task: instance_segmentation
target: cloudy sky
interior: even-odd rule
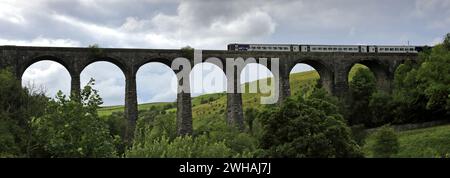
[[[409,43],[415,45],[431,45],[439,42],[444,34],[450,31],[450,0],[444,0],[323,0],[287,0],[283,1],[237,0],[193,0],[189,1],[167,0],[6,0],[0,0],[0,45],[61,46],[86,46],[96,43],[102,47],[153,48],[178,48],[188,45],[198,49],[226,49],[227,43],[284,43],[325,44],[390,44],[401,45]],[[151,63],[140,69],[137,76],[139,102],[173,101],[175,97],[173,74],[169,68],[157,63]],[[99,62],[88,66],[82,74],[82,82],[86,83],[90,77],[94,78],[106,105],[124,104],[124,77],[118,68],[108,62]],[[45,86],[50,96],[60,89],[68,93],[70,86],[70,78],[66,70],[56,63],[48,62],[39,62],[28,68],[23,78],[23,83],[33,83]],[[225,88],[224,75],[212,66],[205,64],[195,68],[192,75],[214,78],[213,87],[199,80],[193,81],[191,85],[199,86],[203,83],[205,87],[195,91],[196,95],[201,93],[220,91]],[[267,76],[265,69],[260,68],[260,76],[253,73],[245,81]],[[309,66],[298,66],[294,71],[310,70]],[[255,64],[247,68],[253,71],[258,68]]]

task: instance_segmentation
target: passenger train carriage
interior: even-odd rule
[[[304,45],[282,44],[228,44],[228,51],[269,51],[292,52],[333,52],[356,53],[417,53],[428,47],[414,46],[386,46],[364,45]]]

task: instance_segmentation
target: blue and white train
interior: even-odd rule
[[[356,53],[417,53],[421,51],[427,47],[417,46],[386,46],[364,45],[303,45],[281,44],[238,44],[228,44],[228,51],[269,51],[292,52],[333,52]]]

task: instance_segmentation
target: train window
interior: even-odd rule
[[[333,50],[337,50],[337,48],[333,48]]]
[[[399,48],[395,48],[395,51],[399,51]]]
[[[328,50],[332,50],[332,48],[328,48]]]
[[[262,49],[266,49],[266,47],[262,47]]]
[[[404,51],[404,48],[400,48],[400,51]]]
[[[259,47],[258,45],[257,49],[261,49],[260,45]]]
[[[347,48],[343,48],[344,51],[347,51]]]
[[[288,50],[288,47],[284,47],[285,50]]]
[[[394,51],[394,48],[390,48],[390,51]]]
[[[318,50],[322,50],[322,48],[318,48]]]
[[[410,51],[414,51],[414,48],[410,48]]]

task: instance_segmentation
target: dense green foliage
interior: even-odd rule
[[[371,136],[374,141],[369,145],[368,146],[371,152],[373,157],[377,157],[386,158],[390,157],[398,153],[399,149],[399,143],[398,138],[393,128],[390,127],[386,125],[380,128]]]
[[[350,80],[349,85],[349,92],[348,96],[347,101],[348,112],[346,118],[348,118],[348,123],[352,125],[361,124],[368,126],[372,126],[372,118],[366,113],[360,111],[369,111],[369,106],[370,98],[372,94],[376,88],[375,84],[376,79],[372,72],[367,68],[359,68],[355,73],[354,77]]]
[[[30,87],[26,88],[22,88],[20,83],[9,70],[0,70],[0,80],[2,84],[0,88],[0,99],[1,103],[0,118],[0,157],[111,157],[115,156],[115,152],[114,143],[118,141],[110,133],[106,122],[98,117],[97,109],[102,100],[95,90],[92,89],[93,79],[82,91],[79,100],[69,99],[59,91],[55,99],[51,100],[44,95],[42,91],[38,91]]]
[[[50,101],[44,115],[33,120],[32,126],[35,131],[35,136],[38,142],[35,146],[46,154],[45,156],[56,157],[110,157],[115,156],[115,150],[113,142],[113,137],[111,136],[106,123],[98,117],[97,108],[102,102],[96,90],[92,89],[93,80],[91,80],[81,93],[81,101],[67,99],[60,91],[57,95],[56,98]]]
[[[261,140],[261,146],[265,151],[264,156],[273,157],[353,157],[360,156],[359,147],[352,138],[350,129],[346,124],[344,119],[338,110],[338,107],[333,103],[334,99],[329,96],[324,95],[325,91],[321,90],[317,90],[311,96],[305,97],[299,97],[295,99],[289,98],[279,107],[273,108],[269,108],[262,112],[260,116],[265,130]]]
[[[0,89],[0,157],[25,157],[31,155],[31,145],[33,141],[32,132],[30,125],[31,120],[35,117],[41,116],[46,106],[48,98],[40,91],[33,91],[33,88],[25,89],[22,88],[20,82],[16,80],[12,73],[8,70],[0,70],[0,82],[1,80]]]
[[[444,47],[446,45],[437,45],[430,51],[426,51],[420,54],[420,59],[419,63],[410,63],[403,64],[397,69],[395,77],[395,86],[393,94],[393,107],[393,112],[396,124],[397,123],[424,122],[433,120],[448,119],[450,115],[450,51]]]
[[[154,138],[144,138],[143,142],[137,143],[133,145],[132,149],[127,152],[127,157],[138,157],[161,158],[201,158],[224,157],[231,157],[231,150],[226,146],[224,142],[212,142],[204,135],[193,138],[192,136],[177,137],[172,140],[165,136]]]
[[[418,62],[407,61],[399,66],[395,72],[392,94],[376,90],[375,84],[375,80],[368,69],[359,69],[349,84],[350,91],[347,100],[347,111],[345,114],[350,125],[364,124],[367,127],[375,127],[387,124],[396,124],[413,123],[447,119],[450,117],[450,52],[446,45],[450,39],[450,34],[445,37],[444,43],[435,46],[430,50],[426,50],[420,53]]]
[[[176,113],[172,112],[167,112],[162,108],[153,107],[153,110],[142,111],[137,124],[133,145],[126,153],[126,157],[244,157],[252,157],[257,149],[257,141],[247,133],[241,133],[237,130],[231,128],[226,125],[224,118],[207,117],[199,119],[198,128],[194,132],[194,136],[183,136],[181,137],[176,135]]]

